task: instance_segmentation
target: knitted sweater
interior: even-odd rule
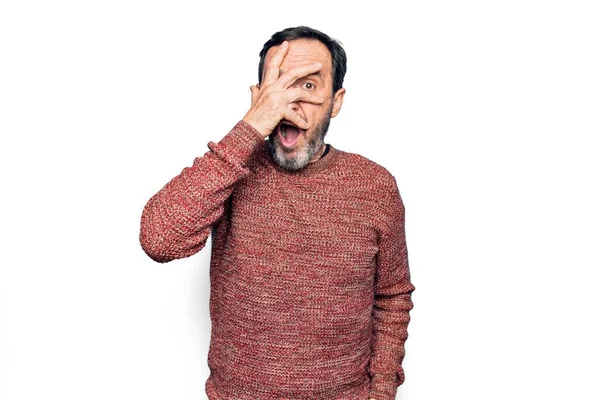
[[[185,168],[148,201],[142,212],[140,242],[147,255],[159,263],[190,256],[201,250],[212,232],[212,250],[210,264],[210,294],[211,338],[208,357],[210,373],[204,388],[210,400],[264,400],[287,399],[392,400],[404,378],[402,363],[414,287],[410,280],[404,223],[404,207],[394,178],[385,168],[362,156],[342,151],[331,145],[326,155],[296,172],[285,171],[271,159],[265,139],[250,125],[241,121],[217,143],[209,141],[207,152]]]

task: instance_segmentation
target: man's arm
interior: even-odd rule
[[[282,75],[278,72],[289,47],[288,42],[283,42],[267,66],[263,83],[259,88],[254,85],[250,88],[252,96],[251,106],[243,119],[218,143],[209,142],[208,146],[210,150],[202,157],[196,158],[192,167],[187,167],[148,201],[142,213],[140,236],[140,244],[149,257],[158,262],[165,262],[193,255],[203,248],[215,222],[223,215],[226,201],[232,193],[236,182],[247,176],[250,172],[246,164],[256,147],[264,144],[264,140],[284,118],[304,129],[308,129],[309,125],[300,115],[289,107],[290,103],[300,101],[316,104],[322,104],[324,99],[315,94],[291,86],[297,79],[320,70],[322,66],[319,62],[300,65]]]
[[[368,399],[383,400],[391,400],[395,399],[398,386],[404,382],[404,372],[402,365],[405,352],[404,346],[408,336],[407,328],[410,320],[409,312],[413,307],[411,295],[415,288],[411,282],[405,233],[405,209],[394,178],[393,184],[384,200],[384,220],[379,237],[379,250],[377,256],[377,269],[375,283],[374,307],[372,312],[373,326],[373,334],[371,344],[371,359],[368,369],[371,379],[371,388]]]
[[[251,172],[245,165],[257,147],[264,143],[264,137],[250,125],[240,120],[231,131],[217,143],[210,141],[207,146],[210,150],[202,156],[195,159],[192,166],[184,168],[182,172],[168,183],[147,202],[142,213],[139,241],[143,249],[149,257],[158,262],[165,262],[190,256],[200,251],[205,245],[214,223],[223,215],[226,201],[232,193],[236,182],[246,177]]]

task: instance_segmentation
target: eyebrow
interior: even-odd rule
[[[311,74],[306,75],[300,78],[298,78],[298,80],[303,79],[314,77],[318,77],[321,81],[325,81],[325,80],[320,70],[316,72]],[[286,73],[280,69],[280,75],[284,73]],[[263,74],[264,76],[264,73]]]
[[[304,78],[307,78],[315,76],[319,77],[322,81],[323,79],[323,75],[322,77],[321,71],[317,71],[317,72],[304,76]]]

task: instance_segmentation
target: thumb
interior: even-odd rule
[[[258,95],[259,91],[259,88],[256,86],[258,85],[252,85],[251,87],[250,85],[251,95],[251,104],[254,104]]]

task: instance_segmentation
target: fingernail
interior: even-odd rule
[[[323,65],[319,62],[315,62],[317,63],[314,63],[314,66],[317,68],[321,68],[322,66]]]
[[[281,46],[284,47],[288,45],[288,43],[289,42],[285,41],[283,42],[282,42]]]

